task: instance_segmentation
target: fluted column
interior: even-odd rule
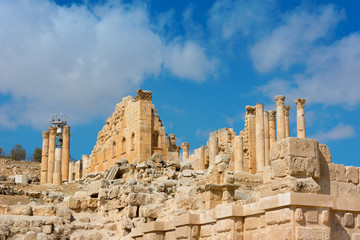
[[[264,165],[265,161],[265,143],[264,122],[264,111],[263,106],[261,103],[257,103],[255,107],[256,109],[256,154],[257,172],[262,172],[263,170]]]
[[[41,177],[40,184],[46,184],[47,182],[47,177],[48,163],[49,145],[49,131],[43,131],[42,134],[43,140],[42,147],[42,151],[41,170]]]
[[[286,139],[288,137],[290,137],[290,133],[289,118],[289,112],[292,107],[293,106],[284,106],[285,123],[285,135]]]
[[[47,179],[47,183],[53,184],[53,177],[55,160],[55,156],[56,140],[56,135],[57,127],[49,127],[49,144],[48,163]]]
[[[306,99],[299,98],[295,100],[295,102],[297,105],[297,137],[300,138],[306,138],[306,133],[305,118],[305,114],[304,110]]]
[[[234,139],[234,170],[237,171],[242,171],[244,170],[243,147],[243,137],[241,132],[239,135],[240,136],[235,136]]]
[[[183,156],[183,161],[187,161],[187,160],[189,157],[189,146],[190,146],[188,142],[184,142],[183,144],[182,142]]]
[[[249,173],[254,174],[256,173],[256,126],[255,111],[255,107],[253,106],[246,106],[248,122],[248,133],[249,161]]]
[[[62,181],[69,181],[69,169],[70,151],[70,127],[68,126],[64,126],[63,131],[63,136],[62,155],[62,166],[61,170],[62,176]]]
[[[285,96],[275,96],[276,103],[277,117],[277,139],[278,141],[285,138],[285,123],[284,110],[284,106]]]
[[[264,113],[264,129],[265,147],[265,166],[269,166],[269,158],[270,142],[269,125],[269,113],[270,112],[266,111]]]
[[[62,154],[62,148],[58,147],[56,147],[55,152],[55,163],[54,167],[53,182],[54,185],[61,185],[62,183],[62,175],[61,171],[62,165],[61,166]]]

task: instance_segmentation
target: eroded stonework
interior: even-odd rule
[[[210,133],[207,143],[189,155],[190,143],[182,143],[183,157],[180,161],[180,147],[176,145],[176,135],[167,135],[151,102],[151,92],[139,90],[137,98],[125,97],[98,135],[97,143],[90,155],[84,155],[82,160],[70,165],[76,181],[69,184],[75,184],[77,191],[73,194],[54,195],[50,193],[43,195],[46,205],[14,206],[0,206],[0,211],[5,217],[0,218],[0,223],[4,233],[8,238],[29,235],[26,230],[31,231],[32,236],[78,239],[134,239],[138,240],[189,239],[199,240],[222,239],[274,239],[279,240],[294,239],[360,239],[360,189],[359,168],[333,163],[329,148],[316,140],[306,138],[305,119],[305,99],[297,99],[297,137],[291,137],[288,128],[290,107],[284,105],[285,96],[275,96],[277,111],[264,112],[262,104],[246,106],[245,127],[238,134],[230,128],[224,128]],[[57,217],[61,220],[49,219],[39,229],[25,224],[23,228],[9,227],[11,221],[16,222],[14,215],[26,216],[34,221],[36,216]],[[86,219],[83,214],[89,214]]]

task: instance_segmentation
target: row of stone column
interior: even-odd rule
[[[69,171],[70,149],[70,126],[64,126],[62,136],[62,147],[56,145],[57,127],[50,126],[48,131],[43,131],[42,134],[43,139],[42,150],[41,175],[41,184],[50,183],[50,184],[61,185],[63,181],[69,181]]]
[[[289,118],[289,112],[291,106],[284,106],[285,96],[275,96],[276,104],[276,111],[264,111],[263,105],[259,103],[254,106],[247,106],[246,108],[248,116],[248,134],[250,135],[248,141],[249,149],[249,173],[259,173],[263,171],[264,166],[270,166],[269,157],[270,146],[277,140],[279,140],[290,137]],[[235,136],[234,141],[234,170],[244,170],[243,132],[240,132],[239,136]],[[297,105],[297,138],[306,138],[305,121],[305,116],[304,109],[306,100],[299,98],[294,101]],[[275,118],[276,120],[276,129],[275,126]]]

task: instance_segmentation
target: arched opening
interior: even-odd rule
[[[126,153],[126,140],[124,136],[122,139],[122,153]]]
[[[116,157],[116,142],[114,141],[112,145],[112,157]]]
[[[135,143],[135,133],[132,133],[131,138],[131,150],[134,150],[135,146],[134,143],[135,145],[134,141]]]
[[[152,136],[152,140],[151,138],[152,143],[152,147],[158,147],[159,145],[159,132],[157,131],[153,131]]]

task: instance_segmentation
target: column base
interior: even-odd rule
[[[62,177],[61,173],[54,173],[53,176],[53,184],[56,185],[62,185]]]
[[[47,183],[47,172],[41,172],[40,184],[42,185]]]

